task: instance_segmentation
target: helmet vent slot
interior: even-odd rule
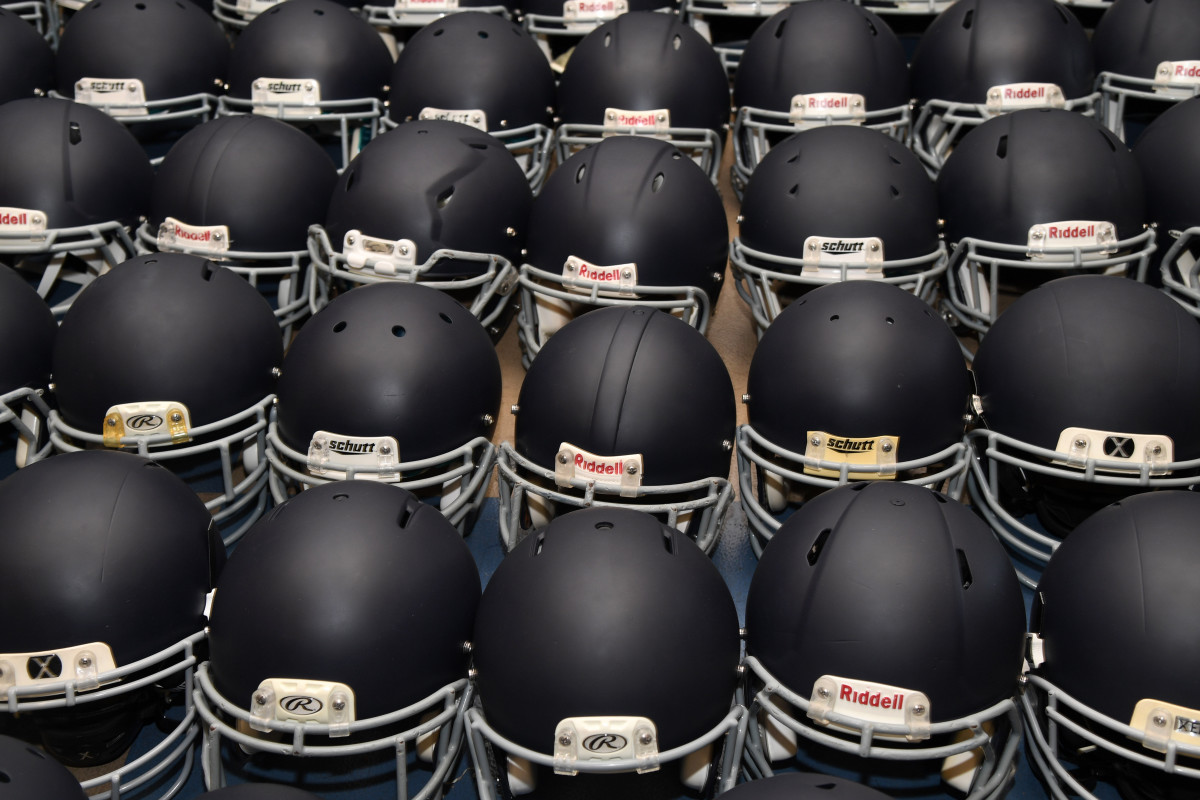
[[[144,10],[147,8],[146,7],[145,3],[140,2],[135,4],[135,8],[138,10]]]
[[[997,144],[996,153],[997,157],[1002,159],[1006,158],[1007,153],[1008,135],[1004,135],[999,138]]]
[[[900,190],[895,186],[891,184],[890,189],[893,198],[899,198],[901,194]]]
[[[533,547],[533,555],[535,556],[540,555],[543,549],[544,545],[545,533],[543,532],[538,534]]]
[[[81,126],[76,122],[72,120],[69,124],[69,141],[71,145],[76,145],[80,143],[82,139]]]
[[[673,49],[677,51],[681,48],[682,44],[682,37],[678,35],[673,36]]]
[[[839,320],[840,319],[840,315],[835,314],[830,316],[829,321],[831,322],[835,322]]]
[[[870,32],[871,36],[878,36],[878,31],[876,27],[870,20],[865,20],[867,27]]]
[[[965,591],[972,585],[972,577],[970,567],[965,552],[961,549],[956,550],[959,566],[960,575],[962,582],[962,587]]]
[[[443,35],[445,31],[444,28],[440,28],[436,30],[435,30],[432,35],[436,37],[439,36]]]
[[[970,29],[973,23],[973,19],[974,9],[969,9],[963,17],[962,26],[965,29]]]
[[[454,193],[454,187],[450,186],[439,194],[436,198],[436,204],[439,209],[445,208],[450,202]]]
[[[202,279],[206,282],[211,282],[216,273],[217,267],[213,263],[206,260],[203,265],[201,273]]]
[[[453,324],[453,319],[444,312],[439,312],[439,318],[447,324]]]
[[[603,42],[603,46],[606,48],[610,47],[612,38],[611,32],[606,32],[604,38]]]
[[[487,39],[489,36],[488,32],[480,29],[477,33],[478,38]]]
[[[808,551],[806,558],[810,566],[814,566],[819,558],[832,531],[830,528],[825,528],[818,534],[816,539]]]
[[[406,330],[403,326],[399,325],[394,325],[391,329],[392,335],[397,338],[401,338],[405,336]]]
[[[890,326],[895,324],[894,318],[893,318],[889,316],[885,318],[885,320],[886,324]]]
[[[587,168],[587,164],[581,164],[578,169],[575,176],[575,181],[577,184],[581,182],[586,174]]]
[[[662,186],[665,180],[664,174],[660,172],[656,174],[651,183],[651,192],[657,193]]]
[[[797,196],[798,192],[798,184],[793,184],[788,191],[788,195],[791,197]]]
[[[413,503],[406,503],[402,508],[397,518],[397,524],[399,528],[406,529],[416,512],[416,508],[420,505],[418,501]]]
[[[675,555],[674,532],[673,530],[668,529],[663,531],[663,541],[666,552],[670,555]]]
[[[346,329],[347,323],[344,321],[340,321],[334,325],[333,330],[335,333],[339,333]]]
[[[1100,132],[1106,143],[1112,152],[1116,152],[1117,149],[1114,141],[1113,137],[1104,134],[1107,129],[1100,131]]]
[[[356,179],[356,172],[350,171],[347,175],[344,190],[348,192],[350,190]]]
[[[594,527],[598,530],[610,530],[614,528],[613,523],[606,521],[596,522]]]
[[[787,22],[787,20],[783,19],[776,28],[774,35],[776,39],[781,39],[783,35]]]

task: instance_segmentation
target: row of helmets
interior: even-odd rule
[[[1123,797],[1187,796],[1195,787],[1197,687],[1192,666],[1200,637],[1195,611],[1200,547],[1194,532],[1200,497],[1189,491],[1148,492],[1110,505],[1085,520],[1055,552],[1039,582],[1029,622],[1009,559],[981,517],[949,496],[904,482],[859,482],[822,493],[789,516],[766,548],[750,582],[742,629],[733,598],[716,567],[689,538],[644,512],[615,506],[580,509],[557,517],[503,558],[484,589],[467,544],[444,516],[409,491],[366,480],[332,481],[292,497],[261,518],[227,558],[209,512],[181,480],[153,460],[95,449],[46,458],[0,481],[6,549],[21,556],[0,562],[9,607],[0,621],[0,769],[7,797],[23,800],[174,796],[187,781],[198,750],[206,788],[240,800],[286,800],[314,795],[254,785],[279,780],[332,791],[351,763],[376,756],[401,796],[439,797],[468,759],[480,798],[513,797],[578,782],[635,797],[652,781],[667,781],[690,796],[773,797],[775,770],[836,771],[850,758],[877,789],[904,786],[979,800],[1006,794],[1023,735],[1032,767],[1058,797],[1088,797],[1096,779],[1115,784]],[[80,784],[63,767],[92,768]],[[739,775],[765,788],[741,791]],[[69,485],[72,502],[55,502]]]

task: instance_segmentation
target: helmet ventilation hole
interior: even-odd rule
[[[973,19],[974,9],[969,9],[963,17],[962,26],[965,29],[970,29],[972,25]]]
[[[77,122],[71,121],[69,124],[69,141],[71,145],[76,145],[80,143],[82,139],[81,128]]]
[[[344,187],[344,191],[349,191],[356,180],[356,172],[351,171],[347,173],[346,181]]]
[[[778,39],[782,38],[787,23],[787,19],[783,19],[776,28],[774,34],[775,38]]]
[[[896,158],[894,154],[888,153],[889,158],[894,165],[899,166],[903,163],[897,158]]]
[[[536,556],[542,552],[544,545],[545,533],[543,532],[538,534],[538,535],[533,546],[533,555]]]
[[[6,773],[0,770],[0,783],[10,783],[12,778]]]
[[[333,495],[332,500],[339,502],[343,502],[349,499],[349,495],[344,493],[340,493]]]
[[[961,549],[956,550],[959,566],[960,575],[962,582],[962,587],[965,591],[972,585],[972,577],[969,565],[965,552]]]
[[[610,530],[614,527],[613,523],[606,521],[596,522],[594,527],[598,530]]]
[[[1104,135],[1106,130],[1108,129],[1104,129],[1100,131],[1100,132],[1106,143],[1112,152],[1116,152],[1117,148],[1113,136]]]
[[[339,321],[333,328],[334,333],[340,333],[346,328],[347,324],[345,321]]]
[[[788,191],[788,195],[791,197],[797,196],[798,192],[798,184],[793,184]]]
[[[401,508],[397,518],[397,526],[402,529],[406,528],[414,515],[419,502],[407,503]]]
[[[478,38],[487,39],[490,35],[485,31],[480,29],[477,33]]]
[[[439,209],[445,208],[450,202],[454,193],[454,187],[451,186],[441,192],[436,198],[436,204]]]
[[[676,151],[672,153],[671,158],[674,160],[678,160],[682,159],[682,155],[680,152]]]
[[[612,38],[611,32],[606,32],[604,38],[603,42],[603,46],[606,48],[610,47]]]
[[[443,35],[445,31],[444,28],[438,28],[438,29],[434,31],[432,35],[436,37],[439,36]]]
[[[1004,135],[999,138],[997,145],[996,152],[997,157],[1003,159],[1006,157],[1007,151],[1008,135]]]
[[[663,541],[666,552],[670,555],[675,555],[674,534],[674,530],[668,529],[663,531]]]
[[[834,322],[839,320],[840,319],[840,315],[834,314],[829,318],[831,322]]]
[[[665,177],[663,173],[657,173],[653,179],[651,185],[651,191],[657,193],[660,189],[665,181]]]
[[[677,51],[681,48],[682,42],[682,37],[676,34],[673,38],[673,49]]]
[[[135,4],[135,8],[138,10],[145,10],[146,8],[145,2],[144,4],[140,2]]]
[[[445,312],[439,312],[439,318],[447,324],[453,324],[452,318],[448,316]]]
[[[901,193],[899,189],[893,185],[889,188],[894,199],[900,197]]]
[[[889,316],[885,318],[885,320],[886,324],[890,326],[895,324],[894,323],[894,318],[893,318]]]
[[[211,281],[216,273],[217,268],[215,264],[206,260],[203,265],[201,273],[202,279],[206,282],[211,282]],[[154,262],[146,262],[150,264]]]
[[[822,551],[831,532],[831,528],[824,528],[818,535],[816,539],[810,548],[806,557],[810,566],[815,565]]]
[[[403,326],[397,325],[393,325],[391,329],[392,335],[397,338],[403,338],[406,334],[406,330]]]
[[[1067,12],[1060,6],[1056,5],[1055,7],[1064,25],[1065,24],[1069,24],[1070,20]]]
[[[318,16],[323,16],[324,14],[324,10],[322,9],[313,9],[314,14]]]
[[[788,159],[786,163],[794,163],[799,160],[801,154],[798,152],[792,156]]]
[[[581,182],[586,174],[587,168],[587,164],[581,164],[578,169],[575,176],[575,181],[577,184]]]

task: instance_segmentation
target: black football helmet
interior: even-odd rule
[[[310,299],[314,311],[326,304],[340,283],[419,282],[450,293],[474,314],[497,341],[515,314],[512,300],[533,196],[521,168],[499,139],[465,124],[437,119],[406,122],[373,142],[347,168],[334,188],[323,227],[311,228],[309,249],[317,268]]]
[[[133,449],[185,475],[196,491],[211,497],[207,502],[229,543],[237,539],[265,509],[267,497],[266,427],[283,348],[277,324],[265,299],[240,276],[198,256],[179,253],[159,253],[130,259],[89,286],[62,322],[55,343],[52,367],[57,408],[50,415],[52,445],[59,452],[102,447]]]
[[[21,158],[6,158],[0,166],[0,260],[31,278],[58,318],[65,313],[82,286],[136,252],[130,232],[148,208],[154,171],[145,152],[127,128],[99,110],[66,99],[28,98],[0,104],[0,151],[21,154]]]
[[[54,87],[54,53],[47,41],[9,5],[0,5],[0,105],[11,100],[43,96]],[[42,2],[30,3],[37,7],[44,7]]]
[[[0,713],[22,737],[37,738],[48,753],[68,766],[94,768],[82,785],[91,797],[139,796],[170,798],[186,780],[199,730],[191,696],[193,668],[204,639],[206,598],[224,561],[224,550],[210,514],[185,483],[152,461],[125,452],[91,451],[64,454],[36,462],[0,481],[0,512],[6,522],[0,538],[17,557],[0,559],[0,581],[6,589],[0,603],[0,691],[8,700]],[[148,751],[114,766],[145,726],[157,743]],[[3,780],[5,798],[14,786]]]
[[[846,281],[817,288],[787,308],[764,334],[749,366],[746,397],[748,422],[737,429],[737,456],[741,503],[751,526],[753,550],[757,553],[773,538],[787,509],[837,485],[860,481],[910,482],[959,494],[969,461],[963,439],[971,383],[956,337],[937,312],[915,297],[895,287],[872,281]]]
[[[286,758],[297,772],[296,759],[328,759],[376,752],[394,757],[399,796],[408,796],[411,782],[424,784],[413,796],[432,797],[451,779],[461,746],[463,710],[469,705],[468,647],[481,590],[479,574],[470,550],[447,519],[406,490],[376,482],[351,480],[317,485],[271,510],[238,545],[218,583],[210,611],[209,658],[198,670],[197,710],[210,732],[201,751],[209,789],[225,785],[222,741],[237,744],[247,753]],[[238,768],[244,774],[254,768],[253,763]],[[305,764],[305,775],[321,769]]]
[[[582,38],[598,27],[626,13],[643,11],[663,13],[676,18],[679,12],[679,0],[519,0],[521,23],[534,36],[543,52],[559,73]]]
[[[1102,120],[1125,141],[1136,141],[1137,128],[1150,121],[1171,104],[1200,94],[1200,41],[1194,33],[1200,29],[1200,6],[1189,0],[1117,0],[1103,13],[1091,38],[1097,72],[1097,86],[1102,96]]]
[[[1200,180],[1200,145],[1193,134],[1200,122],[1200,99],[1191,99],[1172,106],[1147,127],[1134,145],[1133,152],[1144,176],[1148,219],[1156,226],[1159,250],[1156,254],[1163,290],[1180,302],[1193,316],[1200,316],[1200,278],[1197,259],[1200,254],[1200,195],[1188,189]]]
[[[70,771],[42,750],[27,743],[9,736],[0,735],[0,773],[4,778],[6,800],[86,800],[87,795]]]
[[[936,190],[915,156],[903,145],[879,131],[845,126],[826,126],[797,133],[772,148],[746,188],[738,216],[739,233],[730,246],[730,258],[739,295],[750,305],[759,337],[793,298],[826,283],[865,279],[894,284],[931,303],[947,262],[946,249],[939,236]]]
[[[623,14],[590,32],[575,48],[560,79],[558,93],[560,123],[556,133],[556,148],[560,165],[576,151],[607,136],[624,134],[650,136],[669,141],[698,163],[713,183],[717,183],[730,111],[728,78],[714,49],[703,37],[673,14],[642,11]]]
[[[747,697],[752,697],[746,754],[759,772],[772,775],[772,764],[800,754],[819,765],[847,754],[865,758],[864,774],[881,777],[900,771],[888,762],[909,762],[908,776],[920,761],[937,765],[931,776],[970,799],[1003,797],[1014,769],[1021,731],[1017,700],[1025,627],[1022,594],[1005,553],[980,518],[960,502],[925,488],[904,483],[874,482],[839,487],[819,496],[788,518],[763,553],[752,578],[746,603]]]
[[[107,0],[101,3],[89,2],[72,15],[60,38],[55,61],[57,94],[100,109],[127,125],[134,125],[133,132],[145,141],[167,131],[190,128],[211,117],[224,84],[231,50],[221,28],[209,14],[192,2],[147,2],[143,0]]]
[[[982,337],[999,317],[1001,289],[1017,294],[1050,278],[1083,272],[1126,275],[1143,281],[1155,246],[1154,232],[1149,229],[1141,170],[1128,148],[1094,119],[1061,109],[1028,110],[1000,115],[971,130],[956,147],[936,179],[946,238],[952,248],[942,308],[957,322]]]
[[[740,650],[737,610],[717,567],[691,541],[647,514],[627,508],[583,508],[556,518],[545,530],[527,538],[501,562],[490,579],[479,606],[471,648],[479,703],[467,712],[468,740],[484,800],[532,791],[538,780],[536,765],[563,774],[657,771],[664,763],[679,762],[683,782],[694,789],[731,787],[736,779],[746,712],[735,700]]]
[[[413,283],[380,283],[339,296],[310,320],[294,339],[285,357],[268,438],[272,493],[282,503],[289,491],[333,480],[357,478],[398,484],[435,503],[461,532],[468,531],[490,481],[496,451],[490,440],[502,398],[500,361],[486,331],[468,311],[444,293]]]
[[[912,59],[912,84],[920,109],[913,133],[912,147],[935,176],[953,148],[968,130],[995,116],[1026,108],[1062,108],[1095,117],[1098,95],[1093,88],[1095,69],[1088,35],[1076,16],[1054,0],[960,0],[942,12],[922,35]]]
[[[908,70],[903,44],[884,20],[855,3],[842,0],[810,0],[790,4],[758,26],[742,54],[734,80],[734,143],[733,186],[739,193],[773,144],[800,130],[829,125],[867,126],[885,133],[903,143],[908,141],[911,122],[911,96]]]
[[[552,154],[555,89],[554,73],[534,40],[520,26],[503,17],[478,11],[466,11],[439,18],[414,34],[401,51],[392,73],[387,123],[397,124],[413,120],[444,119],[463,123],[490,133],[501,140],[522,166],[532,189],[537,192],[548,173]]]
[[[1200,480],[1200,419],[1189,412],[1200,399],[1200,328],[1178,303],[1151,287],[1119,277],[1092,275],[1053,280],[1015,300],[980,344],[973,365],[978,394],[973,402],[982,424],[968,434],[973,450],[969,487],[974,504],[1010,548],[1024,580],[1031,586],[1053,551],[1083,518],[1121,497],[1157,489],[1189,487]]]
[[[331,0],[288,0],[275,4],[257,16],[239,33],[231,55],[226,93],[219,99],[218,115],[253,113],[279,118],[302,128],[321,142],[340,151],[339,168],[343,168],[378,131],[393,58],[383,39],[360,15]]]
[[[1189,666],[1200,653],[1200,620],[1188,611],[1200,602],[1194,575],[1200,566],[1200,540],[1194,535],[1200,497],[1189,491],[1160,491],[1129,497],[1096,512],[1079,525],[1050,558],[1034,595],[1028,647],[1031,671],[1022,701],[1031,766],[1056,797],[1076,796],[1093,800],[1106,794],[1097,779],[1115,787],[1121,797],[1134,799],[1195,797],[1200,785],[1200,748],[1196,733],[1200,718],[1200,689]]]
[[[52,348],[58,327],[48,306],[25,280],[8,267],[0,264],[0,339],[9,343],[0,357],[0,455],[4,462],[0,467],[0,474],[5,474],[14,466],[20,467],[44,457],[50,453],[50,443],[46,428],[50,410],[46,398],[51,371]]]
[[[727,793],[727,800],[888,800],[889,796],[880,791],[849,780],[818,773],[783,773],[739,784]]]
[[[293,326],[307,316],[311,261],[307,246],[308,226],[322,221],[338,174],[330,157],[308,136],[278,120],[251,115],[216,118],[190,131],[174,145],[156,172],[148,219],[138,230],[139,244],[148,250],[190,253],[210,259],[243,276],[267,297],[287,342]]]
[[[520,341],[526,365],[531,362],[549,337],[576,314],[599,306],[641,304],[669,311],[704,333],[724,279],[728,244],[728,223],[721,196],[699,167],[669,143],[645,137],[617,135],[580,151],[559,167],[533,203],[525,261],[520,270]]]
[[[643,305],[599,308],[570,322],[552,337],[526,372],[515,408],[515,443],[502,442],[498,458],[501,538],[508,549],[548,521],[559,507],[624,506],[652,513],[696,540],[706,553],[715,549],[732,493],[728,478],[736,416],[732,382],[718,352],[698,331],[671,315]]]

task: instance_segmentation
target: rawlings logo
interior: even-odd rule
[[[620,751],[626,748],[628,744],[628,740],[623,736],[613,733],[600,733],[588,737],[583,740],[583,747],[590,752],[601,753],[611,753]]]
[[[279,705],[282,710],[292,715],[299,716],[308,716],[316,714],[320,712],[324,706],[320,700],[314,697],[301,695],[291,695],[285,697],[280,701]]]
[[[154,414],[137,414],[129,417],[126,422],[127,427],[137,430],[152,430],[161,426],[164,421],[162,417]]]

